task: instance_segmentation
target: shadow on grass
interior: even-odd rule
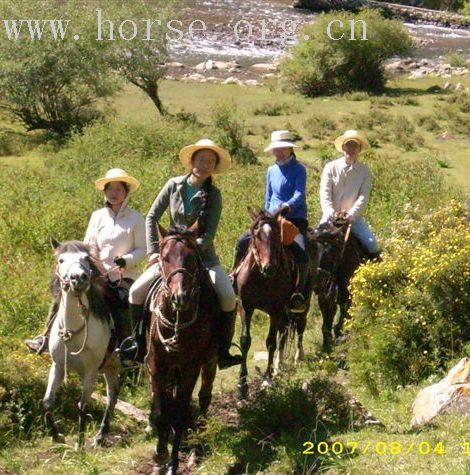
[[[333,465],[345,458],[355,457],[344,447],[333,454],[331,450],[331,439],[334,435],[353,430],[354,416],[343,386],[322,377],[314,377],[306,382],[283,373],[276,380],[276,384],[270,388],[258,391],[250,402],[238,409],[238,425],[224,424],[212,437],[217,447],[211,447],[212,451],[222,450],[230,453],[237,459],[227,472],[232,475],[250,473],[264,472],[275,462],[281,472],[285,469],[293,473],[314,473],[321,467]]]

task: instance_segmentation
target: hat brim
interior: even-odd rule
[[[298,146],[291,142],[287,141],[280,141],[276,142],[272,142],[269,146],[264,149],[264,152],[268,152],[275,149],[282,148],[298,148]]]
[[[122,176],[124,177],[101,178],[95,181],[95,185],[98,190],[103,191],[105,187],[108,183],[115,182],[126,182],[129,186],[129,191],[132,192],[136,190],[140,187],[140,182],[133,177],[129,176]]]
[[[181,150],[179,154],[180,160],[183,165],[188,171],[192,171],[192,158],[195,153],[200,150],[208,149],[214,151],[217,155],[219,157],[219,161],[214,169],[213,174],[220,174],[224,173],[230,169],[231,163],[231,157],[228,151],[222,148],[215,145],[197,145],[193,144],[185,147]]]
[[[361,146],[361,152],[366,149],[370,146],[369,142],[365,139],[361,137],[355,137],[341,136],[336,139],[334,143],[335,147],[339,152],[343,153],[343,145],[349,141],[353,141],[357,143]]]

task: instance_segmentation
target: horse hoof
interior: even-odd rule
[[[295,356],[295,357],[294,361],[296,365],[305,360],[305,355],[303,351],[298,351]]]
[[[152,474],[155,475],[167,475],[168,473],[167,465],[165,464],[156,464],[153,469]]]
[[[247,399],[248,399],[248,386],[246,385],[239,385],[238,388],[238,392],[239,400],[243,401]]]
[[[263,381],[262,385],[260,386],[263,388],[267,388],[272,387],[273,383],[272,379],[270,377],[266,377]]]
[[[53,443],[58,444],[65,444],[66,442],[65,436],[62,434],[58,434],[52,438],[53,442]]]
[[[98,433],[94,438],[93,437],[92,448],[96,448],[103,445],[105,441],[106,437],[104,434]]]

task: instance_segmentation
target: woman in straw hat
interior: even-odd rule
[[[140,185],[139,181],[121,169],[109,169],[105,176],[95,181],[95,185],[97,189],[104,192],[104,207],[93,212],[89,222],[84,241],[90,248],[90,254],[96,259],[98,268],[107,276],[111,286],[116,292],[116,297],[121,297],[123,301],[122,306],[126,306],[127,290],[139,274],[137,266],[145,256],[145,221],[142,214],[128,207],[131,192],[135,191]],[[117,339],[121,341],[131,334],[131,326],[127,311],[115,304],[112,309]],[[57,312],[58,302],[54,301],[50,308],[48,321],[45,332],[34,339],[25,341],[29,349],[39,354],[46,350],[49,330]]]
[[[150,256],[150,265],[131,287],[129,297],[131,313],[135,327],[140,330],[127,349],[122,349],[123,357],[143,362],[145,350],[145,335],[140,324],[143,320],[143,306],[147,294],[152,283],[158,275],[158,264],[154,262],[158,254],[158,235],[157,224],[167,209],[169,210],[171,225],[191,226],[199,219],[199,236],[197,241],[200,246],[204,263],[208,270],[220,303],[221,311],[219,330],[219,368],[224,368],[241,363],[241,356],[231,356],[229,350],[233,336],[236,312],[236,297],[228,277],[221,265],[215,250],[213,241],[217,230],[222,209],[222,200],[220,191],[212,182],[212,175],[221,174],[227,171],[231,164],[230,154],[224,149],[215,145],[212,140],[202,139],[195,144],[184,147],[179,154],[180,160],[187,171],[185,175],[171,178],[159,193],[151,207],[146,219],[147,239],[147,252]],[[138,348],[137,354],[132,353],[136,343]]]
[[[297,147],[293,142],[291,133],[285,130],[272,131],[271,142],[264,151],[273,153],[276,163],[268,168],[266,179],[265,209],[272,214],[281,211],[288,225],[292,223],[297,229],[289,243],[285,242],[292,249],[299,272],[296,288],[291,298],[291,312],[303,313],[306,309],[305,288],[308,280],[309,258],[306,248],[305,235],[308,225],[306,198],[306,168],[297,159],[293,149]],[[234,274],[247,251],[251,234],[247,232],[241,236],[237,242],[233,268]]]
[[[320,186],[320,202],[323,214],[320,222],[324,222],[340,213],[346,217],[352,224],[351,231],[357,238],[369,254],[369,258],[377,258],[380,253],[376,237],[362,216],[368,201],[371,189],[371,174],[367,165],[359,161],[359,154],[370,146],[367,140],[358,130],[348,130],[334,141],[335,147],[343,156],[326,164],[322,174]]]

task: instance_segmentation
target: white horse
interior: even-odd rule
[[[115,353],[111,354],[107,352],[111,336],[111,327],[109,310],[103,290],[103,279],[91,258],[87,246],[80,241],[69,241],[62,244],[52,237],[51,242],[57,262],[55,274],[55,282],[60,298],[59,309],[50,333],[49,344],[49,351],[52,358],[52,365],[50,369],[47,388],[43,402],[46,423],[55,442],[64,442],[64,437],[60,434],[52,413],[57,390],[69,371],[77,373],[83,382],[83,391],[78,405],[79,413],[79,433],[77,447],[83,447],[84,439],[87,407],[99,372],[103,372],[106,380],[107,392],[107,405],[99,431],[94,440],[94,444],[101,443],[109,431],[110,419],[118,397],[120,362]]]

